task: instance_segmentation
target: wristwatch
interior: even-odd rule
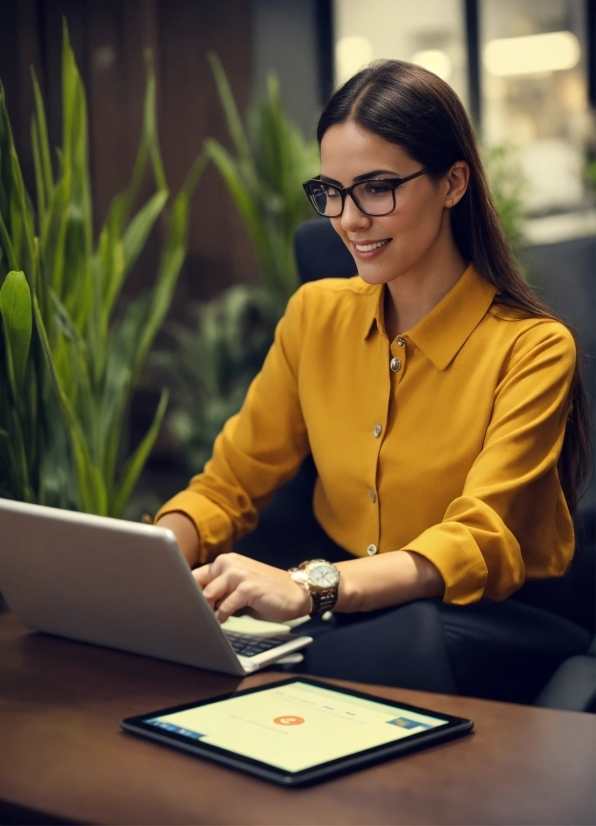
[[[311,609],[310,614],[311,618],[317,617],[333,609],[337,601],[340,576],[340,571],[336,566],[323,559],[315,559],[302,562],[298,567],[289,569],[290,578],[298,584],[309,594],[311,601]]]

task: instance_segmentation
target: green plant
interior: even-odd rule
[[[125,431],[130,400],[155,336],[167,312],[185,255],[190,198],[206,160],[198,158],[168,213],[168,225],[154,289],[131,304],[118,319],[114,310],[124,282],[169,198],[157,137],[154,76],[149,66],[141,141],[129,186],[113,200],[107,219],[94,243],[88,154],[88,135],[85,93],[64,25],[62,60],[63,136],[55,174],[52,165],[44,107],[39,87],[34,75],[35,108],[32,130],[36,185],[36,209],[26,193],[1,86],[0,91],[0,459],[0,496],[120,517],[156,438],[167,407],[167,391],[163,391],[152,425],[132,455],[126,456]],[[157,192],[133,215],[133,208],[148,166],[152,169]]]
[[[315,141],[307,141],[285,115],[282,108],[278,81],[275,75],[269,75],[266,97],[250,109],[244,126],[223,68],[217,56],[211,53],[209,58],[236,155],[234,156],[213,138],[205,140],[205,150],[220,172],[250,233],[260,264],[262,287],[278,300],[282,312],[288,299],[298,285],[293,249],[294,233],[299,224],[314,215],[302,188],[302,182],[316,174],[318,167],[318,149]]]
[[[213,139],[205,140],[205,152],[219,170],[251,235],[260,264],[261,278],[258,286],[236,285],[209,302],[197,305],[193,311],[195,322],[192,330],[179,326],[172,328],[175,351],[158,353],[154,360],[174,381],[174,406],[168,417],[169,430],[180,445],[189,471],[200,469],[211,453],[213,442],[226,420],[239,410],[249,385],[261,366],[273,338],[274,329],[298,283],[293,247],[294,235],[299,223],[315,216],[302,188],[302,182],[315,174],[318,168],[317,142],[308,142],[282,111],[278,80],[270,75],[265,98],[250,109],[243,124],[224,71],[218,58],[212,53],[209,57],[235,151],[235,156]]]
[[[514,251],[518,252],[525,243],[524,228],[524,213],[522,195],[526,182],[522,172],[515,158],[514,148],[507,144],[500,144],[485,151],[484,160],[494,200],[506,234]]]
[[[262,364],[272,341],[279,315],[277,302],[263,289],[236,284],[211,301],[194,307],[195,325],[191,328],[180,325],[171,326],[170,330],[175,342],[175,350],[156,353],[151,362],[164,369],[174,386],[174,406],[168,417],[168,426],[176,441],[184,447],[184,458],[190,472],[200,469],[211,455],[213,443],[226,420],[240,409],[249,386]]]

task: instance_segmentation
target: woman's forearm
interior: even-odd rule
[[[191,568],[198,564],[200,560],[200,538],[194,523],[191,518],[181,512],[171,512],[163,515],[156,524],[157,526],[170,529],[176,537],[180,549]]]
[[[334,610],[340,612],[370,611],[399,605],[416,600],[444,596],[444,583],[440,573],[433,563],[421,555],[407,551],[395,551],[372,557],[363,558],[337,563],[341,576],[338,600]]]
[[[337,563],[341,576],[338,600],[334,610],[347,613],[359,611],[370,611],[395,606],[416,600],[442,596],[444,592],[444,582],[437,568],[422,555],[406,551],[396,551],[373,557],[368,557]],[[161,517],[156,525],[172,530],[176,538],[181,551],[191,568],[200,562],[200,538],[194,523],[190,517],[181,512],[170,512]]]

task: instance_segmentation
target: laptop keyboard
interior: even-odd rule
[[[271,637],[262,637],[235,632],[229,632],[225,631],[226,635],[232,646],[236,654],[248,657],[251,657],[269,650],[289,641],[291,637],[285,634]]]

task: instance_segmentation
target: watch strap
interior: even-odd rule
[[[337,586],[327,591],[315,593],[309,589],[308,593],[309,593],[311,600],[311,608],[310,617],[313,618],[320,616],[328,611],[331,611],[337,602],[338,594],[338,588]]]

